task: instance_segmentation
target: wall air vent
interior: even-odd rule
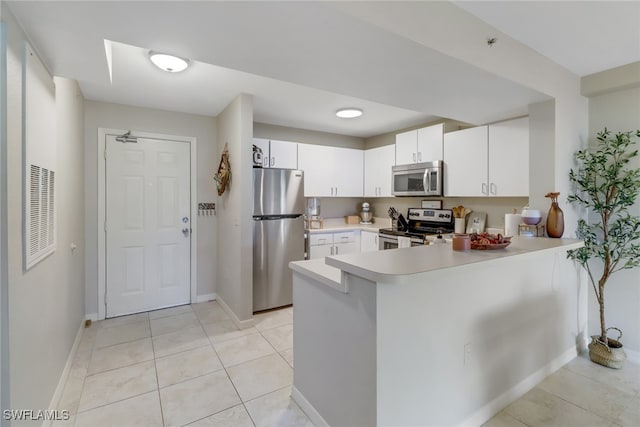
[[[24,213],[23,217],[24,231],[23,245],[24,249],[24,265],[26,271],[56,250],[56,187],[55,180],[56,158],[56,117],[55,88],[53,80],[30,46],[25,42],[23,62],[23,135],[24,157],[23,161],[24,187],[23,199],[24,203]]]

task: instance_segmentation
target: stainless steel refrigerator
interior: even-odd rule
[[[304,260],[304,214],[303,171],[298,170],[267,168],[253,168],[254,198],[253,220],[254,224],[253,239],[253,312],[292,304],[292,273],[288,266],[289,261]]]

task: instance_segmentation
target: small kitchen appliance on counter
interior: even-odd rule
[[[263,167],[263,153],[262,149],[254,144],[253,145],[253,167],[255,168],[259,168]]]
[[[372,213],[370,210],[370,205],[367,201],[362,204],[362,209],[360,214],[360,218],[361,218],[360,224],[372,224]]]
[[[455,226],[453,212],[449,209],[434,209],[410,208],[408,212],[408,222],[405,228],[383,228],[379,230],[379,250],[398,248],[399,236],[411,239],[411,246],[425,245],[428,236],[453,233]],[[401,218],[401,213],[397,215]]]

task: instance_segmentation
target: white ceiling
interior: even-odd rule
[[[476,124],[485,123],[526,113],[527,104],[548,99],[545,95],[482,70],[340,11],[327,2],[91,2],[7,2],[54,75],[77,79],[86,99],[214,116],[240,93],[254,94],[254,120],[261,122],[366,137],[383,133],[445,117]],[[194,66],[182,73],[168,74],[155,69],[145,58],[149,49],[174,53],[192,60]],[[537,2],[524,2],[511,17],[521,37],[529,22],[529,16],[541,18],[535,11]],[[494,3],[478,6],[461,4],[475,14],[485,13],[497,28],[509,20]],[[347,106],[361,107],[365,116],[353,120],[337,119],[334,110]],[[111,84],[104,50],[104,39],[113,40],[113,80]],[[624,64],[611,62],[625,60],[605,55],[599,65],[602,69]],[[559,40],[548,37],[547,48],[555,50]],[[588,10],[583,2],[572,2],[576,10]],[[400,2],[396,7],[411,8],[411,3]],[[553,59],[552,54],[538,47],[539,52]],[[576,50],[573,57],[590,56]],[[511,9],[512,3],[498,2]],[[510,35],[511,29],[498,28]],[[635,49],[624,45],[625,52]],[[613,38],[608,32],[601,37]]]
[[[635,0],[619,1],[456,1],[455,4],[513,38],[530,47],[579,76],[588,75],[635,62],[640,61],[640,1]]]

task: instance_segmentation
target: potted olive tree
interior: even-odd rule
[[[578,249],[568,251],[568,258],[576,260],[586,271],[599,305],[601,335],[594,335],[589,346],[589,354],[592,361],[613,368],[621,368],[626,358],[620,339],[623,333],[617,328],[606,328],[605,317],[605,286],[612,275],[621,269],[630,269],[640,265],[640,218],[631,214],[630,209],[636,202],[640,189],[640,168],[634,168],[630,163],[639,153],[633,146],[636,142],[633,137],[640,138],[640,130],[633,132],[620,132],[613,136],[607,128],[597,134],[598,143],[594,150],[578,150],[575,155],[578,165],[576,170],[570,169],[569,179],[575,186],[575,193],[568,196],[569,202],[587,209],[588,219],[579,219],[578,224],[577,236],[584,240],[584,246]],[[608,329],[618,330],[619,336],[615,339],[607,338]]]

